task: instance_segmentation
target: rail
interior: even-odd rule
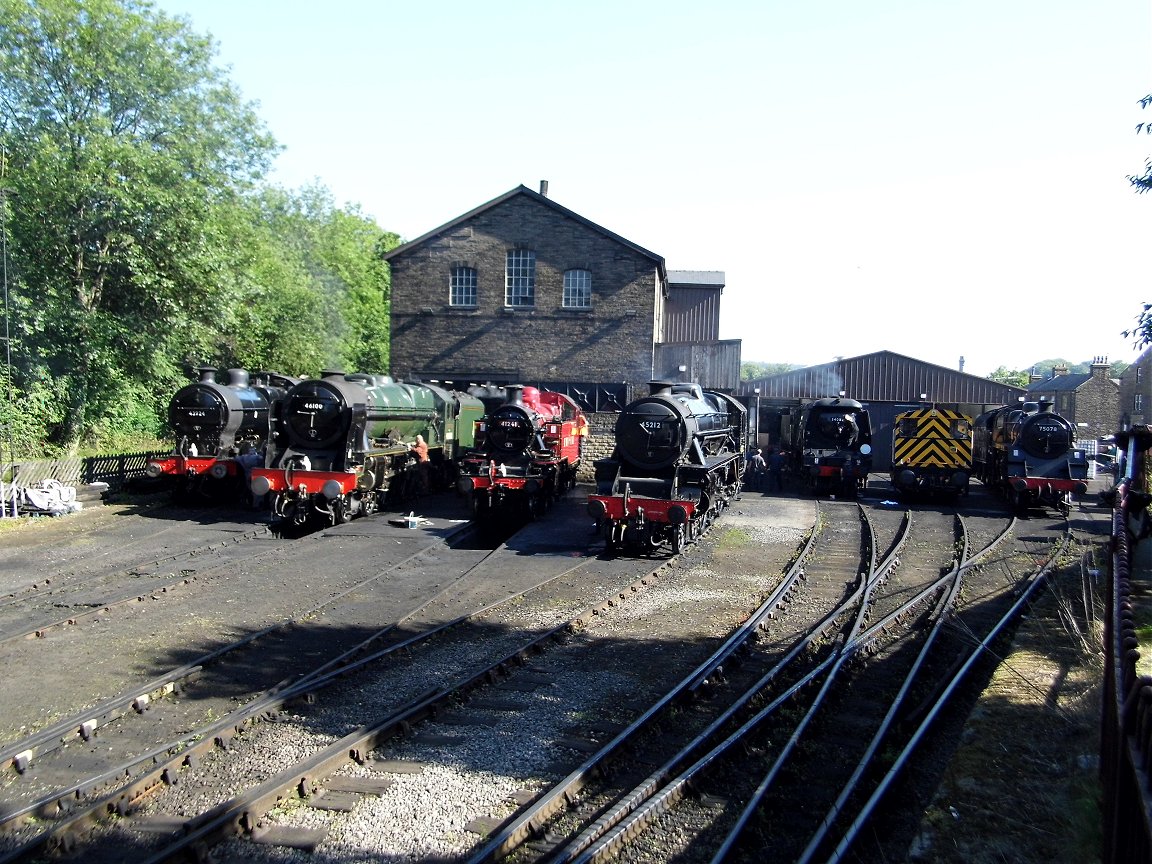
[[[1152,677],[1138,674],[1137,665],[1141,655],[1136,623],[1133,579],[1148,579],[1142,559],[1152,544],[1152,488],[1148,473],[1152,468],[1152,427],[1142,426],[1116,435],[1125,457],[1120,478],[1114,491],[1105,637],[1104,699],[1102,707],[1100,772],[1102,792],[1103,864],[1152,864],[1152,786],[1149,773],[1152,768]],[[1147,544],[1138,554],[1138,545]]]

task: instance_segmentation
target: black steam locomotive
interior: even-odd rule
[[[1088,463],[1085,449],[1075,446],[1075,429],[1069,421],[1056,413],[1052,400],[1001,406],[978,416],[974,421],[973,464],[975,474],[982,482],[1007,498],[1015,510],[1021,512],[1032,506],[1049,506],[1067,515],[1072,494],[1083,494],[1087,489]]]
[[[273,424],[273,438],[264,467],[253,469],[251,486],[254,496],[269,496],[273,527],[338,524],[376,511],[389,493],[401,498],[444,487],[455,475],[457,459],[473,444],[474,425],[484,414],[482,401],[466,393],[450,391],[428,384],[398,382],[387,376],[325,372],[322,378],[305,380],[292,387],[277,406]]]
[[[623,547],[648,552],[667,544],[674,554],[702,535],[740,490],[743,458],[748,436],[747,408],[731,396],[689,383],[651,382],[649,395],[631,402],[619,415],[615,429],[615,448],[612,457],[595,461],[596,493],[588,497],[588,512],[596,521],[610,551]]]
[[[842,397],[821,399],[802,406],[798,412],[792,414],[782,430],[793,468],[804,488],[814,495],[829,494],[855,499],[859,490],[865,487],[872,464],[872,434],[868,411],[860,401]]]
[[[200,379],[179,389],[169,402],[168,422],[177,443],[172,454],[149,462],[145,474],[154,480],[167,481],[179,500],[199,500],[219,502],[247,496],[247,470],[259,463],[269,435],[271,414],[275,405],[298,379],[270,372],[250,373],[243,369],[228,369],[222,383],[216,381],[216,369],[204,367],[197,370]]]

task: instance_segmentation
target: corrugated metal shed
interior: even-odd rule
[[[992,404],[999,405],[1015,403],[1027,390],[921,361],[888,351],[881,351],[741,383],[740,393],[751,394],[758,388],[763,399],[812,399],[844,395],[857,400],[915,404],[925,400],[933,402]]]
[[[668,297],[665,303],[662,343],[718,341],[721,296],[725,281],[724,271],[670,271],[668,273]]]

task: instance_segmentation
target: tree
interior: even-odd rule
[[[1129,175],[1127,179],[1140,194],[1152,189],[1152,158],[1146,159],[1143,173],[1139,175]],[[1137,123],[1136,133],[1152,134],[1152,123]],[[1141,108],[1148,108],[1152,103],[1152,93],[1139,101]]]
[[[1029,371],[1009,370],[1005,366],[1001,366],[987,376],[991,380],[1000,383],[1016,387],[1026,387],[1029,382]]]
[[[784,373],[799,368],[790,363],[770,363],[751,361],[746,361],[741,364],[740,380],[749,381]]]
[[[1136,318],[1136,325],[1130,329],[1121,332],[1124,337],[1133,339],[1135,347],[1140,348],[1152,344],[1152,303],[1144,303],[1142,310]]]
[[[328,189],[315,185],[296,192],[269,187],[253,198],[246,259],[238,264],[238,277],[247,281],[239,326],[227,344],[220,344],[216,353],[225,361],[281,371],[291,375],[312,374],[328,369],[384,374],[389,368],[389,276],[382,255],[399,243],[398,236],[382,230],[354,206],[336,208]]]
[[[0,0],[0,141],[9,158],[7,184],[11,191],[10,243],[16,271],[13,306],[18,371],[26,390],[40,375],[52,376],[65,396],[63,419],[51,437],[73,449],[85,432],[116,411],[116,403],[134,382],[151,381],[156,392],[166,392],[177,376],[177,359],[232,326],[236,282],[221,275],[231,273],[231,236],[243,192],[264,175],[276,146],[251,108],[213,64],[215,43],[192,32],[185,20],[169,18],[144,0]]]

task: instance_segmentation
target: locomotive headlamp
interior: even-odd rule
[[[163,467],[155,462],[149,462],[145,470],[146,476],[152,479],[159,477],[163,472]]]
[[[592,519],[599,520],[603,519],[606,514],[606,509],[605,505],[602,501],[594,499],[589,499],[587,506],[587,510]]]
[[[227,463],[221,462],[215,462],[212,466],[209,471],[210,476],[217,480],[221,480],[227,477],[229,472]]]
[[[323,485],[321,489],[322,495],[329,501],[334,500],[342,494],[341,486],[339,482],[333,479],[328,479]]]
[[[251,481],[251,489],[254,495],[258,497],[265,495],[270,491],[271,485],[269,479],[264,476],[254,476]]]

